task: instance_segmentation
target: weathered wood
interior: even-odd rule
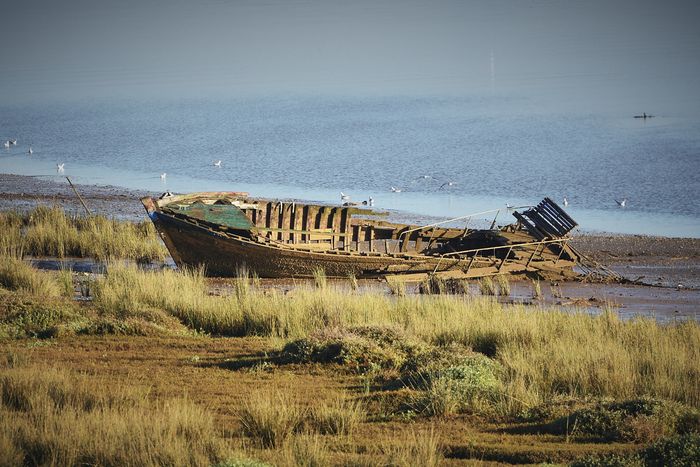
[[[282,229],[280,235],[280,240],[283,242],[287,242],[290,238],[290,226],[291,208],[292,208],[291,204],[287,204],[281,203],[280,208],[281,212],[279,224],[279,228]]]
[[[352,272],[362,278],[395,273],[404,275],[448,272],[463,277],[479,277],[500,272],[504,273],[550,270],[557,273],[572,267],[574,254],[564,245],[533,242],[533,235],[524,230],[526,222],[537,228],[532,220],[526,218],[522,228],[511,225],[497,232],[476,230],[462,241],[463,229],[416,228],[397,224],[392,228],[387,223],[373,219],[352,219],[350,208],[287,203],[245,199],[195,200],[188,203],[185,197],[170,207],[166,201],[149,199],[143,202],[148,212],[158,211],[159,216],[151,216],[178,265],[206,264],[208,274],[225,275],[235,272],[236,265],[246,263],[263,277],[308,277],[316,267],[323,267],[329,276],[340,277]],[[188,215],[186,207],[201,201],[204,209],[225,210],[235,207],[240,208],[242,217],[251,225],[249,229],[235,229],[207,218],[200,220]],[[554,230],[563,227],[565,223],[549,222],[548,207],[533,217],[541,216]],[[422,254],[426,244],[436,246],[429,254]],[[478,248],[478,254],[464,248],[472,245]],[[506,248],[494,247],[494,239]]]
[[[304,208],[300,205],[295,203],[294,207],[293,218],[293,223],[291,227],[295,230],[291,237],[291,241],[294,243],[301,243],[301,234],[303,219],[303,214]]]

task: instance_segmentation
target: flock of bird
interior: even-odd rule
[[[359,203],[352,202],[350,195],[346,194],[341,191],[340,196],[341,204],[346,205],[357,205],[359,204],[373,206],[375,201],[370,197],[366,200]],[[448,189],[456,185],[456,181],[448,180],[440,185],[438,189],[441,190]],[[17,145],[17,139],[9,139],[4,142],[4,148],[7,149]],[[436,180],[432,175],[421,175],[413,180],[413,182],[429,180]],[[626,208],[628,199],[624,198],[621,200],[614,199],[619,208]],[[65,163],[56,164],[57,173],[65,173]],[[394,186],[390,186],[391,193],[401,193],[404,189]],[[212,165],[220,169],[222,166],[222,160],[215,160]],[[568,208],[569,204],[567,197],[563,197],[563,206]],[[168,174],[164,172],[160,174],[160,180],[165,181]],[[30,144],[27,151],[27,155],[32,155],[34,152]]]

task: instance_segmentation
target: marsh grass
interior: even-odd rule
[[[444,458],[443,450],[438,436],[432,428],[430,431],[420,432],[411,430],[402,434],[398,443],[385,445],[379,448],[386,458],[386,465],[401,467],[421,466],[430,467],[435,467],[440,466]]]
[[[28,462],[33,465],[210,465],[224,458],[225,451],[219,433],[215,428],[210,414],[185,399],[150,401],[144,389],[108,384],[99,380],[51,368],[29,366],[4,370],[0,379],[0,443],[5,459],[20,460],[19,465]]]
[[[324,269],[320,268],[313,269],[313,277],[315,286],[317,289],[324,290],[328,287],[328,283],[326,274]]]
[[[406,282],[400,278],[394,277],[389,277],[386,282],[390,292],[390,294],[400,297],[404,297],[406,294]]]
[[[532,291],[532,298],[536,300],[538,300],[542,299],[542,294],[540,280],[538,279],[531,279]]]
[[[358,281],[356,275],[353,273],[349,273],[348,276],[348,283],[352,291],[357,291],[359,287]]]
[[[321,436],[314,434],[302,434],[291,437],[285,444],[279,456],[279,465],[285,465],[303,467],[325,467],[330,465],[334,465],[332,454],[328,446],[328,442]]]
[[[0,286],[12,290],[20,291],[35,295],[46,297],[57,297],[62,295],[62,288],[52,275],[38,271],[30,265],[15,257],[4,255],[0,255]]]
[[[481,295],[488,296],[495,296],[497,292],[495,283],[491,277],[484,277],[479,280],[479,288]]]
[[[177,318],[190,328],[221,335],[259,335],[285,339],[300,339],[320,329],[370,325],[396,326],[408,335],[439,345],[460,344],[494,358],[504,366],[503,382],[504,386],[503,411],[516,412],[557,394],[602,396],[626,398],[645,395],[670,399],[696,406],[700,405],[700,370],[696,364],[700,359],[700,325],[693,321],[661,324],[649,319],[620,320],[614,311],[609,310],[597,316],[579,312],[501,304],[489,297],[415,296],[394,297],[375,292],[357,295],[329,286],[323,289],[299,288],[288,294],[273,290],[261,291],[254,289],[244,297],[213,297],[208,295],[202,271],[140,271],[134,267],[115,264],[108,267],[108,275],[96,283],[95,303],[99,307],[128,315],[142,315],[157,311]]]
[[[67,298],[73,298],[75,294],[75,287],[73,279],[73,274],[71,269],[67,268],[63,268],[58,271],[57,276],[57,280],[59,287],[61,290],[61,294]]]
[[[503,274],[495,275],[495,281],[498,291],[498,295],[503,296],[509,296],[511,293],[510,283],[508,278],[509,277]]]
[[[54,256],[60,258],[68,256],[83,257],[91,257],[97,260],[117,259],[130,259],[142,262],[165,259],[167,253],[150,221],[137,223],[113,220],[100,215],[84,216],[67,215],[60,207],[39,206],[25,215],[6,211],[0,215],[0,254],[46,256]]]
[[[364,421],[366,414],[361,403],[350,401],[342,397],[337,397],[328,403],[323,403],[315,406],[309,411],[308,425],[311,430],[326,435],[351,435],[358,425]]]
[[[280,448],[295,433],[299,432],[302,426],[306,412],[298,403],[283,392],[277,391],[264,390],[253,393],[243,405],[240,411],[240,419],[244,434],[252,439],[261,446],[265,448]]]
[[[502,364],[502,397],[496,410],[502,413],[516,413],[557,395],[627,398],[645,396],[669,399],[700,407],[700,366],[700,325],[693,321],[660,324],[649,319],[620,320],[612,309],[595,316],[586,313],[502,304],[489,297],[455,297],[443,295],[390,296],[379,292],[348,294],[347,289],[329,285],[322,289],[301,287],[289,293],[250,287],[246,292],[223,296],[211,296],[202,270],[177,270],[141,271],[133,265],[110,262],[105,276],[92,283],[95,308],[101,321],[89,333],[116,332],[127,322],[124,332],[144,334],[159,330],[177,334],[193,331],[230,336],[260,335],[287,340],[304,338],[319,330],[373,327],[398,329],[407,338],[441,346],[457,344],[484,354]],[[0,264],[4,286],[57,297],[61,295],[60,287],[47,279],[51,274],[33,270],[17,260],[4,258]],[[75,320],[75,314],[55,315],[42,312],[35,316]],[[382,346],[360,346],[352,348],[373,350]],[[390,349],[382,358],[400,355]],[[23,311],[10,319],[26,319]],[[361,338],[347,341],[362,344]]]

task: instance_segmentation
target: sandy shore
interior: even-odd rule
[[[583,254],[632,280],[638,280],[655,287],[590,284],[568,284],[563,286],[564,295],[560,298],[549,297],[547,302],[580,305],[586,300],[593,308],[604,302],[616,304],[622,312],[646,314],[662,313],[671,317],[679,316],[700,318],[700,239],[629,235],[584,234],[577,236],[573,243]],[[48,180],[43,178],[4,174],[0,174],[0,209],[28,210],[39,204],[57,203],[71,212],[83,212],[83,207],[65,179]],[[76,185],[77,189],[92,212],[127,220],[146,220],[145,212],[139,200],[143,196],[161,194],[133,190],[112,186]],[[529,292],[524,289],[521,296],[526,297]]]

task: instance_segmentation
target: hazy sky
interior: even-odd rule
[[[425,94],[552,96],[562,102],[630,106],[637,104],[636,110],[679,112],[700,108],[700,1],[601,0],[597,1],[519,1],[271,0],[52,0],[2,1],[0,100],[4,102],[102,97],[210,97],[293,94],[377,95]]]

